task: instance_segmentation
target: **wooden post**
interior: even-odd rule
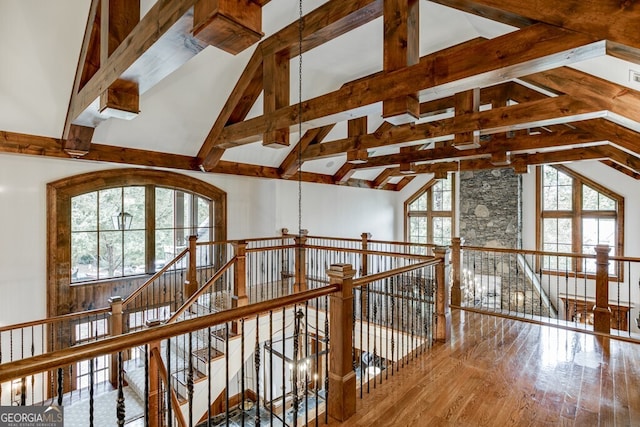
[[[451,260],[452,276],[451,299],[451,305],[457,307],[461,307],[461,272],[462,268],[461,257],[461,238],[455,236],[452,240]]]
[[[123,301],[121,296],[113,296],[108,299],[111,308],[109,320],[109,336],[115,336],[122,335],[124,331],[123,328]],[[118,361],[117,354],[111,354],[110,359],[111,359],[110,372],[110,382],[116,389],[118,385]]]
[[[282,252],[280,274],[280,276],[283,284],[287,282],[285,282],[290,276],[288,258],[289,257],[285,255],[289,252],[287,249],[283,249]],[[281,231],[282,240],[281,243],[282,246],[286,246],[288,244],[289,232],[288,228],[282,228]]]
[[[295,275],[294,292],[298,292],[307,290],[306,273],[306,254],[305,243],[306,245],[308,230],[301,230],[301,234],[294,237],[296,247],[295,250]]]
[[[436,329],[435,338],[437,342],[443,343],[450,341],[451,329],[451,317],[449,305],[449,284],[447,280],[447,268],[449,260],[449,251],[448,247],[443,247],[439,246],[434,248],[434,255],[439,261],[435,268],[436,270]]]
[[[356,379],[352,361],[353,305],[353,278],[357,272],[348,264],[333,264],[327,272],[331,284],[341,284],[341,289],[330,296],[330,336],[329,389],[328,414],[333,418],[340,421],[345,421],[355,413],[356,407]]]
[[[593,309],[594,317],[594,331],[609,334],[610,332],[611,313],[609,305],[609,274],[608,272],[610,247],[606,245],[597,245],[595,249],[596,255],[596,303]]]
[[[232,243],[236,257],[236,261],[234,265],[234,297],[232,307],[240,307],[248,304],[248,299],[246,289],[246,251],[247,241],[242,240]]]
[[[185,282],[185,300],[189,299],[193,295],[197,292],[198,288],[197,272],[196,261],[197,261],[196,256],[197,248],[196,244],[197,236],[195,235],[191,235],[188,237],[189,247],[189,262],[187,274],[187,279]]]
[[[368,275],[368,240],[373,236],[369,233],[361,233],[362,241],[362,258],[361,263],[362,267],[361,276],[365,276]],[[361,295],[360,299],[361,301],[361,310],[364,316],[368,317],[369,313],[368,308],[368,284],[365,289],[365,287],[360,287]]]
[[[160,427],[160,408],[159,401],[161,396],[159,396],[160,391],[159,384],[159,371],[160,367],[157,362],[157,358],[160,357],[160,341],[154,341],[148,343],[148,353],[146,356],[148,359],[148,374],[149,394],[148,398],[149,406],[149,427]],[[152,328],[161,324],[160,320],[149,320],[145,323],[147,328]]]

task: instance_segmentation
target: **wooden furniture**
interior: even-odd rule
[[[563,294],[558,295],[563,302],[565,310],[565,320],[584,324],[593,325],[593,309],[595,305],[595,300],[591,297],[582,297],[570,296]],[[611,320],[610,325],[612,329],[623,331],[628,331],[629,324],[628,315],[629,310],[635,306],[626,301],[609,300],[609,307],[611,311]]]

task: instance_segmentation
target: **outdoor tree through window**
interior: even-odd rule
[[[546,165],[538,168],[539,201],[538,205],[539,231],[538,236],[540,250],[548,252],[594,254],[596,245],[607,245],[611,247],[610,256],[622,255],[623,206],[624,198],[592,181],[564,167]],[[554,271],[594,274],[596,270],[595,259],[589,259],[575,263],[574,258],[559,256],[543,256],[541,268]],[[611,262],[608,270],[611,275],[615,275],[615,263]]]

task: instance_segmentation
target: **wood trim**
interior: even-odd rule
[[[212,200],[214,207],[214,238],[217,242],[226,240],[226,193],[212,185],[188,176],[172,172],[130,168],[132,169],[114,169],[77,175],[52,182],[47,185],[47,316],[53,316],[70,313],[83,308],[78,306],[78,299],[93,301],[94,305],[107,304],[100,301],[112,296],[111,292],[117,292],[124,298],[142,279],[125,278],[110,280],[101,284],[95,283],[79,286],[70,286],[71,197],[88,192],[113,187],[136,185],[154,185],[183,190],[201,195]]]

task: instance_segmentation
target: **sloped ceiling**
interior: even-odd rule
[[[90,4],[89,0],[60,0],[46,2],[31,0],[3,0],[0,4],[0,55],[3,59],[0,69],[0,130],[59,138],[62,133]],[[92,142],[190,156],[196,155],[253,52],[255,45],[235,56],[210,45],[157,84],[140,95],[140,115],[132,121],[107,119],[96,127]],[[339,88],[345,83],[382,70],[382,17],[328,42],[304,54],[302,58],[302,99],[309,99]],[[424,0],[420,4],[420,56],[478,37],[492,38],[514,31],[512,27]],[[258,142],[227,150],[221,159],[228,161],[275,167],[280,165],[299,138],[298,132],[291,132],[291,147],[279,149],[265,148]],[[640,66],[608,56],[575,64],[575,68],[633,89],[640,89],[637,85],[629,80],[629,71]],[[298,0],[273,0],[264,5],[262,13],[265,38],[298,19]],[[335,173],[345,161],[345,155],[331,158],[309,161],[302,166],[304,171],[331,175]],[[296,58],[291,61],[291,103],[298,101],[298,62]],[[343,122],[337,125],[323,141],[329,141],[347,137],[347,125]],[[370,115],[368,126],[370,133],[383,122],[379,111]],[[357,171],[356,176],[372,180],[381,169]],[[247,117],[262,115],[262,99],[260,96]],[[304,14],[326,2],[304,0]],[[142,1],[142,15],[153,5],[154,1]],[[377,155],[398,152],[397,148],[378,150]]]

